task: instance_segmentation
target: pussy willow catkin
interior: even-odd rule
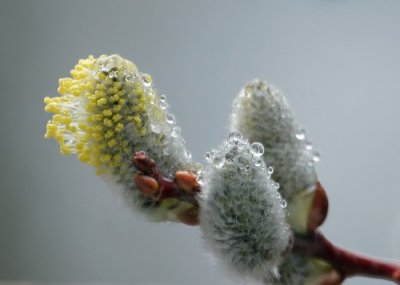
[[[106,178],[119,188],[125,196],[124,200],[133,207],[143,212],[153,220],[157,221],[168,220],[175,220],[175,214],[183,208],[191,206],[173,199],[168,199],[161,202],[154,201],[137,191],[132,176],[135,170],[131,161],[133,154],[138,151],[144,151],[157,162],[162,172],[167,176],[173,176],[177,170],[189,170],[197,167],[192,162],[190,153],[186,149],[180,133],[180,129],[175,123],[175,116],[169,112],[165,96],[159,95],[153,86],[151,75],[139,72],[133,63],[117,55],[103,55],[98,58],[90,56],[86,59],[81,59],[71,72],[71,78],[60,79],[58,91],[60,96],[52,98],[45,97],[45,111],[55,113],[47,125],[46,138],[55,138],[59,144],[62,154],[76,154],[80,161],[95,168],[97,174]]]

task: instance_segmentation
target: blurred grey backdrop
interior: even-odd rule
[[[179,225],[146,223],[124,207],[90,168],[79,163],[73,156],[67,158],[60,155],[56,141],[44,141],[45,125],[50,116],[43,111],[43,96],[55,96],[59,78],[67,76],[77,60],[90,54],[117,53],[135,62],[141,70],[152,74],[158,89],[166,94],[196,160],[203,161],[203,153],[226,138],[231,101],[245,82],[255,77],[266,79],[284,91],[296,114],[322,155],[318,168],[320,179],[328,191],[331,205],[329,217],[322,230],[336,243],[371,255],[400,259],[400,194],[398,182],[400,165],[400,108],[400,0],[371,1],[332,0],[310,1],[161,1],[4,1],[0,2],[0,51],[1,61],[0,78],[1,178],[0,203],[0,280],[33,281],[38,283],[81,284],[236,284],[234,280],[215,266],[205,252],[198,229]],[[372,285],[386,282],[354,277],[345,284]]]

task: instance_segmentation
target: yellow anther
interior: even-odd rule
[[[106,116],[111,116],[112,114],[112,113],[111,109],[107,109],[103,111],[103,115]]]
[[[134,117],[133,115],[133,120],[135,123],[136,124],[140,124],[141,123],[141,119],[139,115],[135,115]]]
[[[119,112],[120,111],[122,107],[120,105],[116,105],[114,106],[113,107],[113,112]]]
[[[92,127],[92,131],[97,132],[101,132],[103,129],[104,128],[100,125],[96,125]]]
[[[78,152],[81,152],[83,150],[84,146],[84,142],[83,141],[79,141],[75,144],[77,145],[75,146]]]
[[[106,86],[104,84],[100,83],[99,82],[96,86],[96,89],[99,90],[106,90]]]
[[[61,111],[60,109],[53,104],[51,103],[49,103],[49,104],[45,106],[45,111],[47,112],[56,113],[60,113]]]
[[[106,93],[105,92],[100,90],[96,90],[94,94],[97,99],[98,97],[98,99],[106,97]]]
[[[138,133],[139,133],[140,136],[142,136],[146,135],[147,131],[146,128],[140,128]]]
[[[105,134],[105,136],[104,134],[105,138],[110,138],[114,136],[114,132],[112,130],[108,130]]]
[[[146,112],[146,108],[145,105],[141,105],[140,107],[139,105],[139,112],[143,112],[142,113]]]
[[[103,122],[104,125],[108,127],[112,127],[113,123],[112,120],[108,119],[104,119]]]
[[[99,79],[103,81],[107,79],[105,78],[107,78],[105,74],[101,73],[98,74]],[[97,89],[97,86],[96,87]]]
[[[112,118],[114,122],[115,122],[119,121],[122,117],[120,114],[115,114]]]
[[[103,139],[104,137],[102,133],[100,132],[94,132],[93,134],[92,132],[92,137],[95,141],[99,141]]]
[[[106,162],[110,161],[111,157],[111,155],[107,154],[103,155],[100,156],[100,161],[102,162]]]
[[[107,99],[105,98],[100,98],[102,99],[98,99],[97,102],[97,106],[102,106],[106,104],[107,103]]]
[[[118,88],[112,87],[111,86],[108,90],[108,93],[112,94],[116,94],[118,92]]]
[[[124,129],[124,125],[121,123],[117,123],[116,128],[115,126],[115,131],[120,132]]]
[[[117,90],[122,87],[122,83],[117,81],[118,82],[114,82],[113,87],[117,89]]]
[[[109,147],[112,147],[116,145],[117,143],[116,139],[110,139],[112,140],[108,141],[108,143],[107,143]]]
[[[72,69],[70,73],[74,79],[84,79],[87,75],[87,73],[76,69]]]
[[[93,121],[102,121],[103,119],[103,115],[101,114],[94,114],[90,116],[90,120]]]
[[[78,130],[79,129],[75,126],[67,125],[66,128],[67,130],[73,133],[76,133]]]
[[[117,95],[113,95],[111,98],[112,101],[115,102],[119,100],[121,98]]]
[[[53,117],[53,121],[56,122],[57,122],[61,123],[62,119],[62,115],[58,114],[55,114]]]
[[[61,154],[66,155],[68,155],[72,153],[71,148],[67,146],[63,145],[62,146],[61,144],[60,149]]]
[[[113,160],[116,162],[121,162],[122,160],[122,155],[118,153],[119,154],[117,154],[113,156]]]
[[[83,123],[79,123],[78,125],[79,129],[83,130],[84,131],[88,130],[88,126],[87,125]]]
[[[88,164],[90,160],[90,156],[88,156],[88,155],[84,153],[80,153],[78,156],[78,159],[82,162]]]
[[[86,106],[85,111],[89,113],[94,113],[94,112],[96,109],[96,105],[91,103],[88,103]]]
[[[60,122],[61,123],[65,125],[69,125],[70,124],[72,120],[71,117],[67,116],[69,117],[65,116],[62,116]]]

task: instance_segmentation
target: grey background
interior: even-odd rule
[[[327,1],[52,1],[0,1],[0,131],[0,186],[0,280],[36,281],[40,283],[77,284],[232,284],[236,282],[214,265],[205,253],[198,229],[179,225],[146,223],[126,209],[89,167],[82,165],[72,156],[67,158],[60,155],[56,142],[43,140],[46,122],[51,117],[43,111],[43,96],[55,96],[59,77],[65,77],[78,60],[90,54],[117,53],[135,62],[141,70],[150,73],[160,91],[166,94],[196,161],[203,161],[202,154],[216,145],[227,136],[228,119],[232,100],[244,83],[255,77],[267,79],[283,90],[302,124],[323,156],[318,168],[320,179],[328,191],[331,205],[329,217],[322,230],[336,243],[371,255],[400,259],[399,165],[400,105],[400,1]],[[381,281],[356,278],[348,280],[346,284],[385,284]]]

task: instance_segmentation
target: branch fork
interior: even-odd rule
[[[318,182],[315,195],[309,217],[308,225],[309,233],[302,235],[294,233],[294,239],[292,252],[313,258],[322,260],[332,266],[333,270],[327,274],[319,281],[319,285],[339,285],[347,278],[355,276],[363,276],[388,280],[400,284],[400,263],[392,263],[358,254],[338,247],[325,238],[318,228],[323,222],[327,214],[328,204],[326,193],[321,184]],[[164,176],[159,169],[155,161],[149,157],[143,152],[136,152],[132,159],[133,164],[138,171],[134,175],[134,180],[140,192],[156,201],[162,201],[166,199],[172,198],[192,204],[192,207],[178,215],[179,222],[189,225],[198,225],[199,203],[197,199],[197,194],[201,192],[200,186],[196,179],[196,174],[189,171],[177,171],[172,179]]]

